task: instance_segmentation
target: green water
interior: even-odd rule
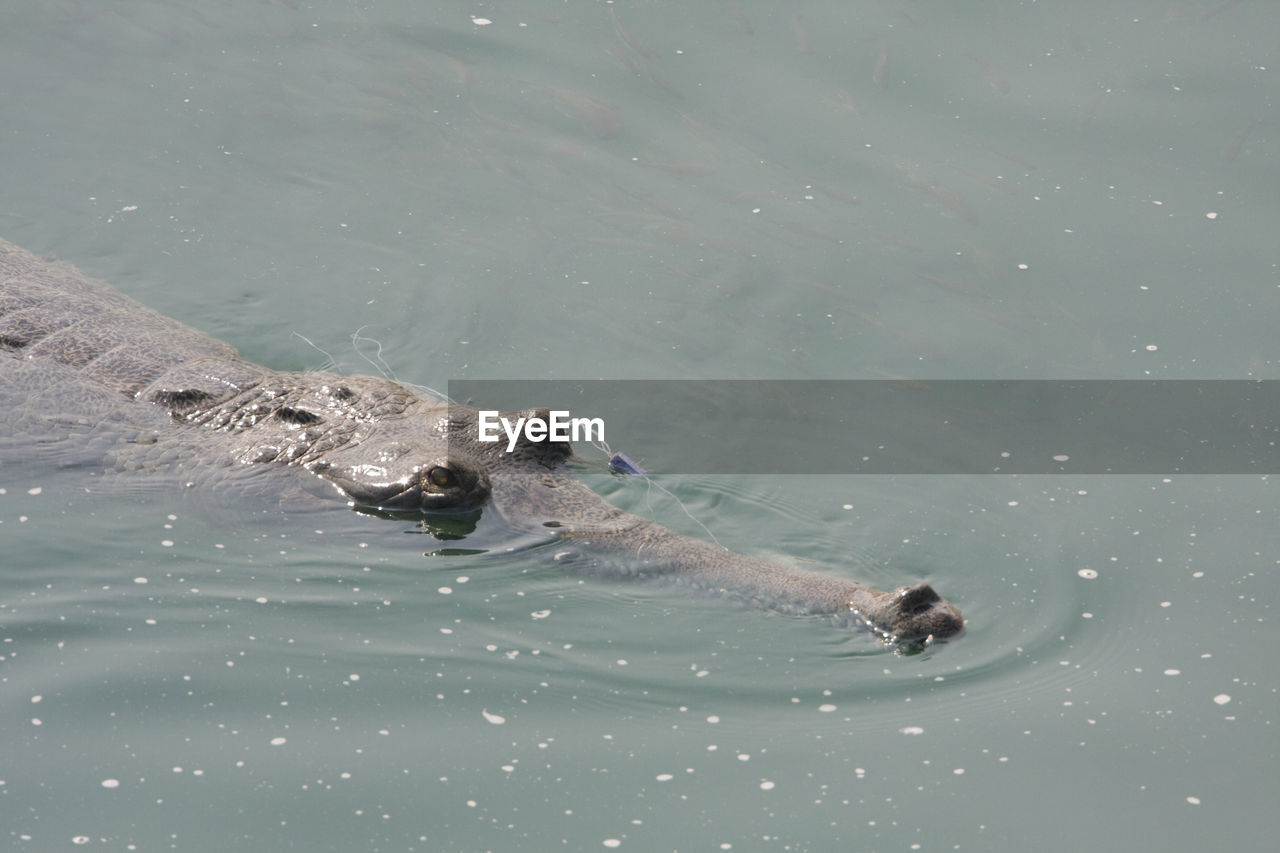
[[[53,254],[274,367],[379,371],[438,388],[457,378],[1277,378],[1275,51],[1280,15],[1264,3],[709,3],[59,2],[0,11],[1,236],[33,251]],[[1248,477],[659,477],[681,504],[588,458],[586,477],[618,504],[736,549],[887,586],[926,579],[966,612],[967,634],[920,656],[896,657],[865,637],[663,588],[566,575],[484,526],[470,542],[485,554],[447,553],[411,527],[324,505],[154,482],[118,482],[6,460],[0,471],[0,829],[13,850],[780,850],[1265,849],[1280,828],[1269,795],[1277,759],[1277,504],[1271,479]],[[655,467],[682,436],[666,432],[625,451]]]

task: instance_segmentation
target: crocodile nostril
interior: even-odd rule
[[[928,610],[937,602],[942,599],[929,584],[919,584],[915,586],[903,589],[900,594],[899,610],[912,614],[917,614]]]

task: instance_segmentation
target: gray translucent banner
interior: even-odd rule
[[[1166,381],[628,380],[586,381],[465,380],[449,382],[448,393],[456,403],[506,412],[541,406],[604,422],[604,439],[611,448],[641,460],[648,473],[731,474],[977,474],[981,473],[1168,474],[1260,474],[1280,471],[1280,381]]]

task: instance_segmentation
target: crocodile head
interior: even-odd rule
[[[491,489],[489,477],[484,467],[464,454],[402,441],[369,442],[333,451],[306,466],[314,473],[329,481],[356,506],[374,509],[402,511],[432,511],[474,509],[489,497]]]

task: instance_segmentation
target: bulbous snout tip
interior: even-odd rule
[[[889,628],[897,639],[907,641],[920,641],[931,636],[940,640],[955,636],[963,631],[965,623],[962,615],[958,608],[942,597],[926,582],[907,587],[902,587],[894,591],[895,598],[890,606]]]

